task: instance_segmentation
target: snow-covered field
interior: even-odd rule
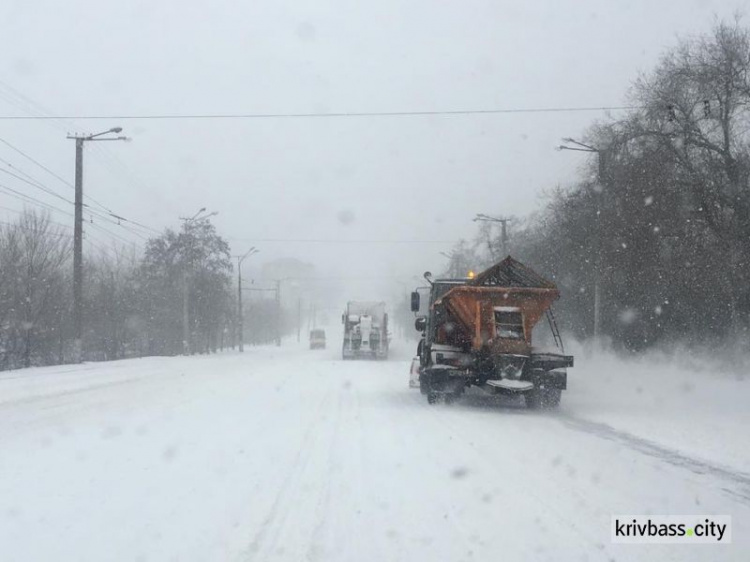
[[[312,561],[681,560],[748,560],[750,519],[750,381],[723,374],[684,372],[670,364],[626,363],[609,357],[579,358],[559,413],[527,412],[520,403],[471,395],[453,406],[429,406],[418,391],[407,389],[408,352],[389,362],[341,362],[336,347],[319,353],[293,346],[191,358],[154,358],[0,373],[0,561],[248,561],[265,560]],[[610,514],[727,514],[733,517],[732,545],[618,545],[610,543]]]

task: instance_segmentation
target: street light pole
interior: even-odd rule
[[[512,219],[508,218],[498,218],[479,213],[475,217],[472,222],[480,222],[501,223],[502,227],[501,236],[502,252],[503,260],[508,254],[508,246],[507,223]]]
[[[83,152],[84,142],[91,141],[107,141],[130,140],[124,136],[98,138],[110,133],[119,134],[123,129],[119,127],[115,127],[97,134],[81,135],[67,135],[68,139],[75,140],[75,188],[74,211],[74,240],[73,263],[73,315],[74,337],[74,360],[79,363],[82,359],[83,345],[83,313],[82,308],[83,272],[82,240],[83,236]]]
[[[82,334],[83,330],[82,311],[82,247],[83,213],[82,201],[83,197],[83,187],[82,183],[83,177],[83,139],[75,139],[75,187],[74,210],[74,242],[73,265],[73,316],[75,356],[75,361],[80,362],[82,358]]]
[[[183,280],[182,284],[183,296],[183,317],[182,321],[183,327],[183,355],[191,355],[191,340],[189,316],[189,274],[192,273],[192,244],[193,240],[188,228],[194,221],[201,219],[205,219],[218,214],[216,211],[204,216],[200,216],[207,210],[203,207],[192,217],[179,219],[183,221],[183,229],[186,239],[187,246],[186,251],[186,260],[183,266]]]
[[[558,145],[558,150],[566,150],[596,153],[598,158],[598,177],[599,189],[595,190],[596,196],[595,241],[594,296],[594,312],[593,327],[594,343],[598,343],[600,331],[601,307],[601,281],[600,277],[601,263],[601,201],[604,184],[606,177],[606,149],[598,148],[582,143],[571,138],[564,138],[563,141],[577,146]]]
[[[238,328],[239,350],[240,352],[244,352],[244,324],[242,298],[242,273],[241,269],[243,261],[248,257],[259,252],[255,247],[251,247],[243,256],[236,256],[238,261]]]

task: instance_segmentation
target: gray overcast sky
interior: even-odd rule
[[[6,0],[2,4],[0,115],[26,115],[28,110],[8,86],[56,115],[195,113],[277,113],[410,111],[622,105],[630,82],[681,36],[709,31],[715,16],[729,18],[747,2],[630,0],[622,1],[381,0],[377,2],[307,1],[160,1]],[[214,222],[239,253],[253,244],[261,248],[260,261],[291,255],[311,262],[327,275],[392,275],[406,277],[445,265],[439,253],[451,244],[338,245],[314,243],[252,243],[258,239],[350,239],[453,240],[473,236],[475,212],[524,215],[538,207],[541,190],[571,181],[584,156],[552,150],[562,136],[577,136],[603,112],[457,116],[302,119],[148,121],[0,122],[0,136],[73,182],[73,142],[65,139],[66,131],[94,132],[120,124],[134,141],[87,146],[85,192],[122,215],[160,229],[204,206],[220,213]],[[72,190],[33,166],[3,145],[0,156],[71,199]],[[6,176],[0,182],[52,202],[50,198]],[[382,281],[357,287],[359,298],[383,290]],[[0,206],[18,209],[22,204],[0,192]],[[14,214],[0,208],[3,221]],[[91,231],[103,243],[104,234]],[[56,220],[73,222],[62,214]]]

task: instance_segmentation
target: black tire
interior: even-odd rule
[[[424,373],[420,373],[419,378],[419,383],[420,393],[427,396],[430,392],[430,386],[429,379],[428,375]]]
[[[428,404],[429,404],[433,405],[438,403],[440,399],[440,394],[439,394],[435,392],[428,392],[427,395]]]
[[[542,407],[542,389],[534,389],[529,391],[524,394],[524,398],[527,409],[537,410]]]
[[[460,395],[459,393],[450,393],[444,395],[444,402],[446,405],[450,405],[457,401],[459,399]]]
[[[559,406],[561,398],[561,390],[557,388],[536,388],[531,391],[525,393],[524,397],[527,408],[535,410],[546,409],[554,409]]]
[[[547,409],[554,409],[559,407],[561,399],[561,389],[557,388],[546,388],[544,398],[545,403],[544,407]]]

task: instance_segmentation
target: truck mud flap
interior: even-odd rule
[[[563,370],[552,370],[548,371],[538,370],[533,370],[529,379],[532,383],[533,381],[535,387],[556,388],[556,389],[565,390],[567,389],[567,373]]]
[[[530,357],[530,364],[532,369],[537,370],[550,371],[557,369],[569,368],[574,366],[574,357],[555,353],[533,353]]]
[[[465,378],[458,374],[453,374],[451,370],[447,369],[430,369],[422,372],[420,376],[420,382],[425,382],[424,386],[431,392],[450,394],[460,392],[466,384]]]

